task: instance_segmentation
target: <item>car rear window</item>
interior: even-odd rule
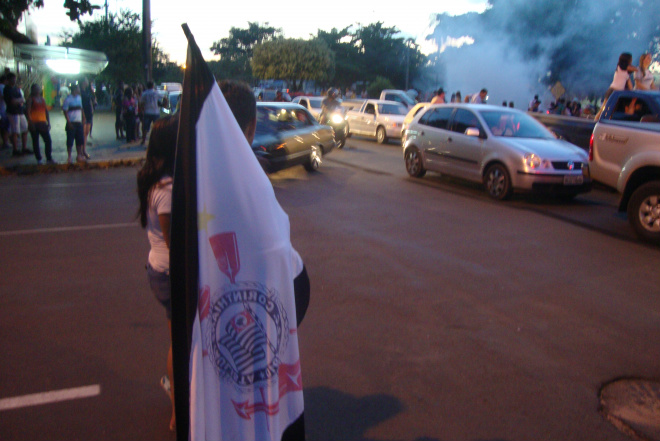
[[[437,108],[433,108],[428,111],[420,118],[419,123],[428,126],[440,129],[447,129],[448,124],[453,108],[451,107],[439,107]]]
[[[257,119],[256,134],[272,134],[278,132],[293,130],[307,126],[313,125],[314,121],[309,112],[301,108],[286,108],[275,106],[257,106]]]
[[[553,134],[535,119],[522,112],[502,111],[480,111],[481,116],[485,121],[493,135],[506,137],[525,138],[554,139]]]
[[[406,115],[407,113],[407,109],[404,105],[386,104],[378,104],[379,114]]]
[[[464,134],[468,128],[478,128],[481,132],[481,125],[478,120],[477,116],[472,112],[468,110],[464,109],[458,109],[453,119],[452,123],[451,130],[458,133]]]

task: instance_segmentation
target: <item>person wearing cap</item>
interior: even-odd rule
[[[443,89],[444,88],[439,88],[436,92],[436,94],[431,101],[431,104],[442,104],[446,103],[445,98],[445,93]]]

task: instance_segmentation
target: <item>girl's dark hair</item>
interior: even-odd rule
[[[622,70],[627,70],[628,66],[632,63],[632,54],[628,53],[622,53],[619,58],[618,65]]]
[[[147,226],[147,214],[149,202],[149,196],[153,187],[165,176],[173,176],[179,117],[177,114],[159,119],[153,123],[146,156],[146,161],[140,170],[137,175],[137,189],[140,205],[138,215],[143,228]]]

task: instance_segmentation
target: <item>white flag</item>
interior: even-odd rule
[[[279,441],[287,428],[303,414],[302,380],[298,346],[293,280],[303,269],[301,258],[291,245],[289,219],[277,201],[271,184],[262,169],[215,81],[207,82],[211,72],[200,74],[187,71],[183,92],[173,207],[172,254],[175,259],[177,179],[195,179],[198,271],[197,298],[187,304],[189,352],[189,439],[196,441]],[[195,172],[180,173],[185,139],[192,139]],[[193,39],[189,36],[188,69],[208,69],[202,59]],[[201,94],[202,98],[196,110],[190,94]],[[172,268],[173,296],[176,284],[174,280],[181,273]],[[173,342],[177,328],[173,317]],[[175,382],[175,394],[180,393]],[[177,426],[180,413],[177,409]],[[185,130],[195,131],[186,135]]]

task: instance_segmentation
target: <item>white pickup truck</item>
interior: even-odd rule
[[[349,124],[350,135],[361,135],[375,137],[378,143],[381,144],[388,142],[389,138],[400,138],[403,121],[409,110],[403,104],[392,101],[367,99],[358,107],[351,108],[347,113],[346,118]],[[346,102],[341,105],[347,107]]]
[[[593,179],[617,190],[621,195],[619,211],[627,212],[629,221],[639,237],[660,245],[660,92],[622,91],[615,92],[609,97],[601,116],[594,128],[590,143],[589,158],[591,175]]]

